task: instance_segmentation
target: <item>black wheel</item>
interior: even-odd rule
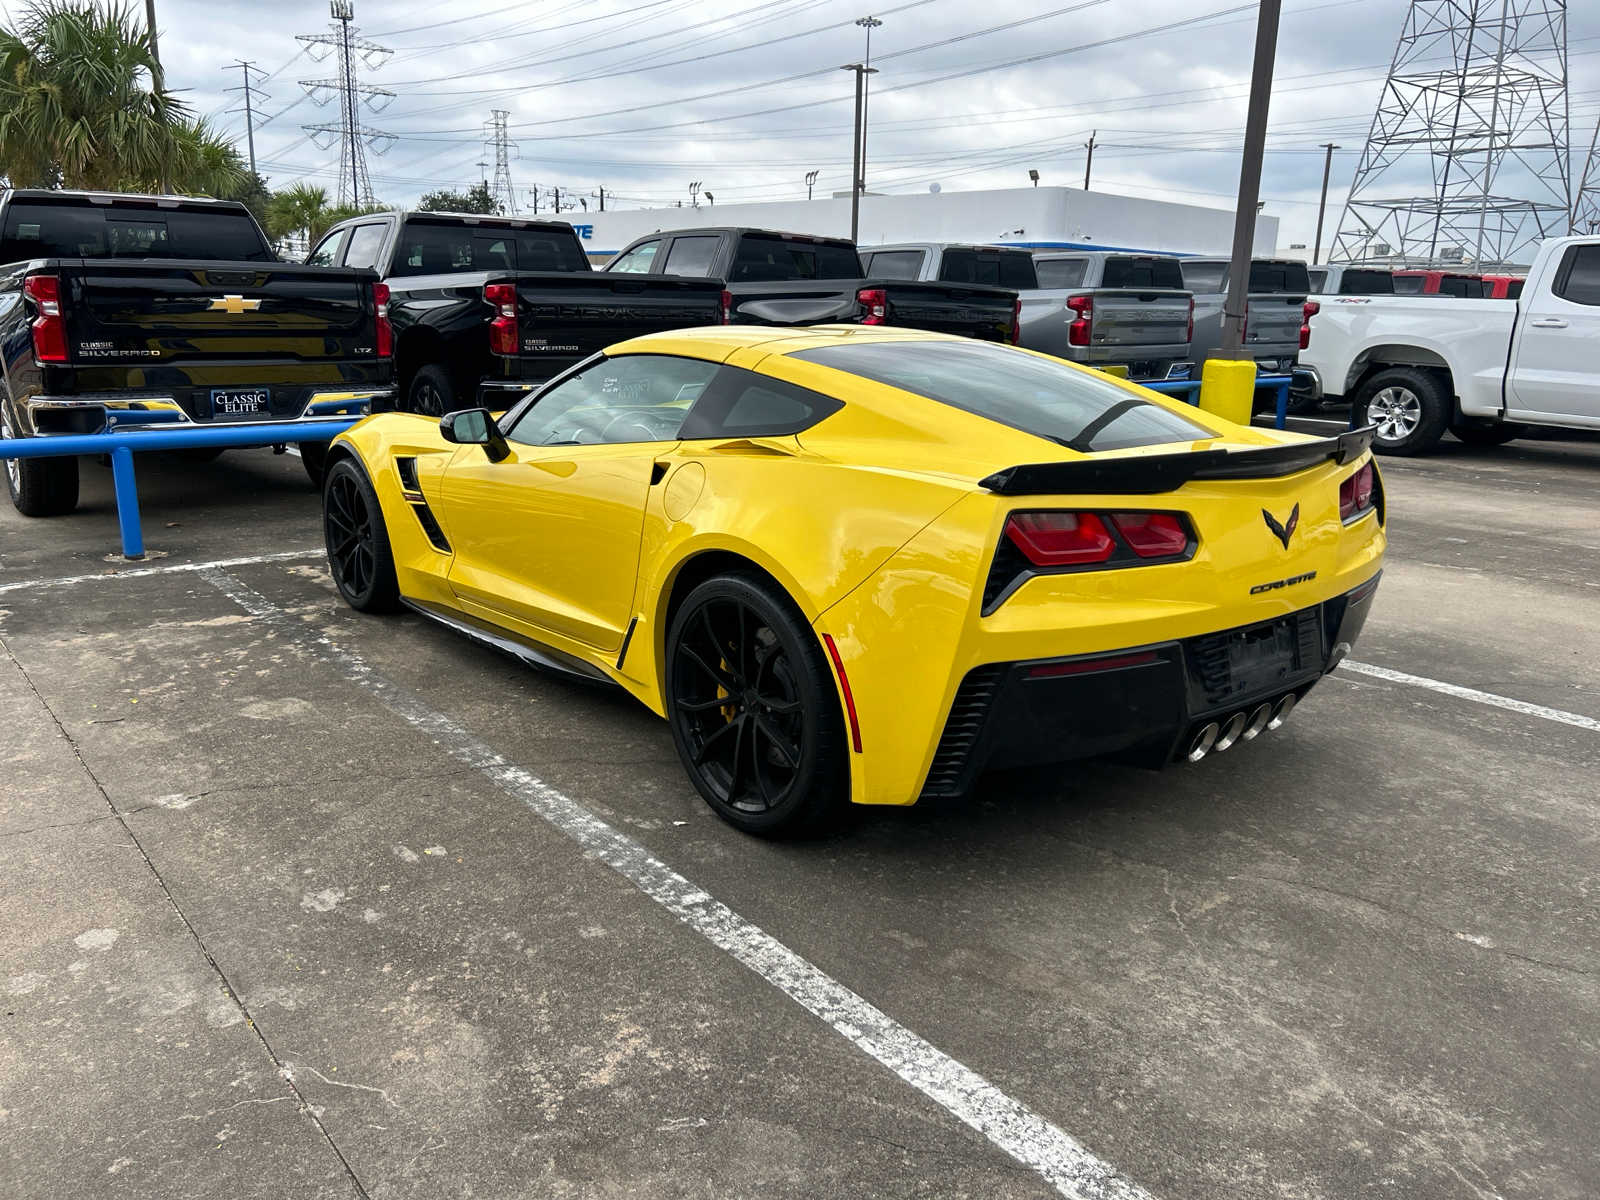
[[[320,489],[324,481],[327,455],[329,447],[327,442],[297,443],[301,465],[313,486]]]
[[[15,508],[23,515],[31,517],[48,517],[71,513],[77,506],[79,490],[78,460],[74,457],[6,459],[4,464],[8,492]],[[0,399],[0,437],[11,438],[19,435],[6,404]]]
[[[331,573],[342,597],[355,609],[365,612],[392,612],[399,607],[399,594],[390,545],[379,502],[364,472],[352,459],[342,458],[327,473],[323,491],[324,529]]]
[[[725,575],[701,583],[686,596],[673,619],[667,641],[667,709],[677,750],[692,782],[719,816],[743,831],[766,836],[791,836],[821,831],[844,811],[849,794],[849,764],[838,691],[820,645],[792,601],[767,581],[741,575]]]
[[[1375,430],[1372,448],[1379,453],[1404,456],[1423,452],[1435,446],[1447,428],[1452,407],[1449,393],[1437,376],[1428,371],[1409,367],[1396,367],[1379,371],[1370,377],[1358,388],[1353,404],[1356,426],[1373,425]]]
[[[1491,421],[1469,418],[1462,418],[1450,426],[1450,432],[1458,440],[1470,446],[1496,446],[1508,443],[1526,432],[1526,427],[1514,423]]]
[[[412,378],[407,393],[405,407],[407,411],[435,417],[441,417],[456,408],[455,389],[446,370],[438,364],[429,364],[418,368]]]
[[[1303,415],[1318,411],[1321,406],[1321,399],[1309,390],[1296,391],[1291,388],[1286,408],[1286,413],[1294,415]]]

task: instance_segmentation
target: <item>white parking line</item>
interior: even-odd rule
[[[1580,714],[1541,705],[1365,663],[1346,660],[1339,664],[1339,670],[1347,670],[1392,682],[1424,688],[1438,693],[1564,724],[1593,732],[1600,732],[1600,720]]]
[[[321,547],[309,547],[304,549],[196,563],[179,564],[123,569],[109,568],[101,573],[34,580],[23,580],[0,584],[0,593],[37,589],[55,588],[108,580],[134,578],[177,573],[196,572],[282,561],[325,557],[326,550]]]
[[[574,841],[590,856],[607,864],[685,924],[737,960],[1020,1163],[1036,1171],[1062,1195],[1077,1200],[1151,1200],[1150,1194],[1042,1117],[892,1018],[651,855],[647,849],[523,768],[511,763],[447,716],[428,707],[418,696],[378,675],[360,655],[304,628],[260,593],[218,568],[202,576],[248,613],[301,644],[414,727],[432,737],[448,755],[478,771]]]

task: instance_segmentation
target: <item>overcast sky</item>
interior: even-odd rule
[[[395,52],[361,78],[397,95],[364,121],[398,139],[369,163],[374,190],[385,203],[404,203],[436,187],[465,188],[489,160],[481,131],[493,107],[505,108],[519,152],[510,169],[524,207],[532,185],[583,195],[605,185],[611,208],[675,202],[696,179],[723,201],[802,197],[806,171],[819,169],[818,195],[848,187],[853,77],[837,68],[864,55],[864,32],[852,22],[871,11],[884,21],[873,33],[868,187],[886,193],[1025,185],[1031,167],[1048,183],[1082,185],[1087,137],[1098,130],[1093,186],[1101,190],[1227,207],[1236,188],[1254,25],[1254,6],[1227,0],[728,0],[354,0],[361,35]],[[1282,243],[1311,241],[1325,142],[1337,142],[1329,204],[1331,227],[1359,157],[1406,8],[1405,0],[1285,0],[1262,194],[1281,222]],[[253,59],[268,75],[256,139],[259,167],[275,188],[303,178],[334,188],[339,148],[320,149],[301,126],[339,120],[337,106],[317,107],[297,82],[333,75],[333,61],[313,61],[295,34],[328,32],[328,0],[156,0],[168,82],[244,146],[238,103],[236,58]],[[1571,4],[1569,31],[1573,139],[1586,149],[1600,106],[1600,3]]]

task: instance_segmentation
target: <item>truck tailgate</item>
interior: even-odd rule
[[[376,315],[372,294],[377,275],[368,270],[340,270],[296,264],[87,259],[75,264],[63,259],[66,320],[71,361],[87,366],[138,365],[147,369],[167,365],[201,364],[215,360],[311,363],[370,360],[376,358]]]
[[[1094,346],[1122,348],[1186,346],[1189,339],[1190,296],[1186,292],[1098,289],[1092,293],[1093,305],[1092,340]]]
[[[653,332],[721,323],[721,282],[714,280],[688,277],[631,275],[600,272],[519,272],[491,278],[490,283],[510,283],[516,287],[519,343],[518,378],[528,379],[547,378],[609,345]]]
[[[1002,342],[1011,341],[1017,293],[1008,289],[981,285],[964,285],[939,282],[872,281],[862,286],[883,289],[888,295],[888,324]]]
[[[1248,310],[1245,341],[1247,349],[1256,354],[1267,353],[1289,355],[1297,352],[1299,344],[1299,329],[1303,319],[1303,306],[1306,296],[1271,293],[1267,294],[1251,294],[1248,298]]]

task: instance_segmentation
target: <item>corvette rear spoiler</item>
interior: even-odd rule
[[[1332,437],[1291,444],[1235,450],[1218,449],[1193,452],[1018,465],[998,471],[981,480],[980,487],[1002,495],[1051,494],[1153,494],[1171,491],[1192,480],[1271,478],[1292,474],[1331,460],[1343,466],[1368,451],[1375,430],[1369,427]]]

